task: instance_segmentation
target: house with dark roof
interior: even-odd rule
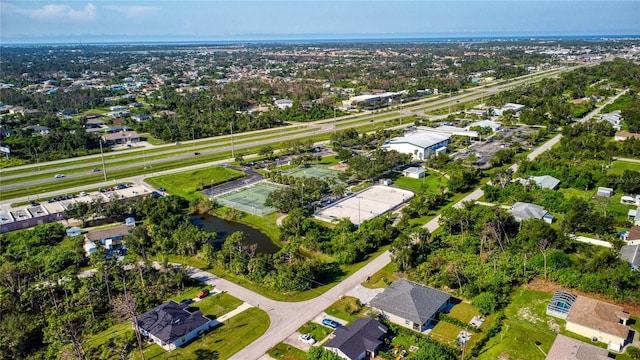
[[[323,346],[328,350],[347,360],[356,360],[373,359],[378,349],[383,342],[388,331],[387,327],[376,320],[371,318],[359,318],[347,327],[338,327],[334,332],[335,337]]]
[[[430,323],[437,319],[438,314],[446,309],[450,303],[450,295],[439,290],[406,280],[400,279],[393,283],[381,293],[377,295],[371,300],[370,304],[373,309],[379,311],[383,317],[396,324],[421,332],[429,328]]]
[[[590,344],[559,334],[555,340],[545,359],[546,360],[610,360],[608,351],[606,349]]]
[[[142,335],[148,337],[168,351],[172,351],[188,342],[197,336],[202,331],[206,331],[215,324],[212,320],[206,317],[199,311],[190,312],[187,310],[188,304],[184,303],[177,303],[171,300],[137,317],[138,326]]]

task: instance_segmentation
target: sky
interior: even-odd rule
[[[468,0],[376,1],[326,1],[322,0],[308,1],[228,1],[206,0],[195,1],[163,0],[96,0],[84,1],[28,0],[8,1],[0,0],[0,43],[67,43],[170,41],[226,41],[249,40],[372,38],[532,36],[640,35],[640,0],[618,1],[582,0],[530,1],[511,0],[493,1]]]

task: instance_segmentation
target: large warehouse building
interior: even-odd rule
[[[416,132],[409,135],[402,137],[393,138],[386,142],[382,147],[384,149],[391,150],[395,150],[401,153],[413,155],[412,156],[414,160],[423,160],[433,153],[437,153],[441,151],[445,151],[447,146],[451,141],[451,135],[443,133],[423,132]]]

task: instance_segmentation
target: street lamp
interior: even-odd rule
[[[106,166],[105,163],[104,155],[102,143],[103,139],[101,137],[99,140],[101,154],[103,173],[105,183],[107,180]]]
[[[372,163],[372,168],[371,183],[372,187],[374,184],[374,177],[375,175],[374,164],[376,160],[375,156],[370,159]]]

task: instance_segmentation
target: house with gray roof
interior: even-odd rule
[[[429,328],[431,322],[435,320],[440,312],[444,311],[450,303],[450,295],[439,290],[406,280],[400,279],[393,283],[381,293],[377,295],[371,300],[370,304],[373,309],[379,311],[383,317],[392,322],[410,329],[421,332]]]
[[[199,311],[190,312],[187,310],[188,304],[184,303],[177,303],[171,300],[137,317],[138,326],[142,335],[148,337],[167,351],[172,351],[188,342],[197,336],[200,331],[206,331],[215,324],[212,320],[206,317]]]
[[[517,202],[511,207],[510,211],[514,217],[516,221],[520,222],[531,219],[539,219],[551,224],[554,220],[554,216],[550,214],[541,206],[529,203]]]
[[[347,360],[354,360],[373,359],[376,355],[377,350],[383,342],[388,331],[387,327],[376,320],[371,318],[359,318],[347,327],[338,327],[334,332],[335,337],[323,346],[328,350]]]
[[[619,254],[619,258],[625,261],[630,265],[632,269],[637,270],[640,268],[640,245],[624,245],[620,250]]]
[[[522,179],[520,178],[516,180],[525,185],[531,182],[535,182],[536,186],[542,189],[546,189],[557,190],[560,184],[560,180],[551,176],[547,175],[541,176],[532,176],[527,179]]]

